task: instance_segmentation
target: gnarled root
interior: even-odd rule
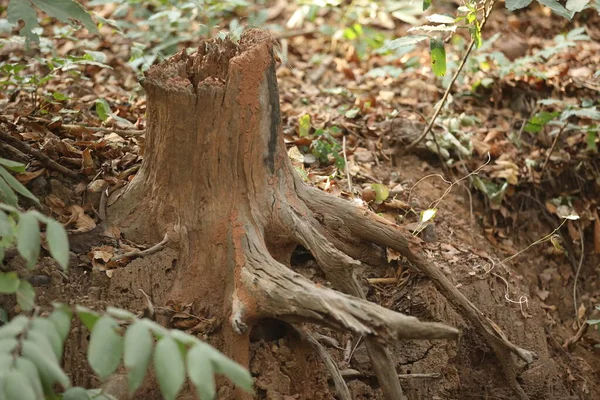
[[[536,357],[535,353],[521,348],[510,342],[503,332],[462,294],[441,271],[410,248],[411,243],[398,227],[371,212],[354,207],[349,203],[341,199],[326,194],[297,181],[296,189],[299,196],[325,227],[329,225],[342,226],[353,235],[367,241],[396,250],[409,260],[417,269],[431,279],[438,289],[480,333],[494,352],[500,363],[508,383],[521,400],[529,398],[516,380],[517,365],[509,353],[513,353],[530,365]],[[321,247],[313,245],[312,249]]]

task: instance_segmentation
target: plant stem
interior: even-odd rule
[[[406,149],[411,149],[423,140],[431,130],[434,124],[449,96],[451,90],[453,86],[464,66],[475,44],[475,39],[472,38],[455,73],[452,78],[442,98],[439,102],[437,107],[430,121],[424,130],[422,134],[407,146]],[[496,0],[490,0],[490,4],[481,21],[480,29],[482,31],[490,15]]]

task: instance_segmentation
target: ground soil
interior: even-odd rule
[[[431,258],[482,311],[499,325],[514,343],[537,353],[540,359],[521,375],[523,386],[532,399],[592,398],[600,388],[598,377],[599,356],[590,351],[588,341],[578,345],[568,354],[560,344],[574,332],[555,322],[568,318],[573,305],[559,293],[566,288],[550,285],[546,304],[555,304],[557,309],[550,312],[533,292],[539,286],[538,275],[549,269],[567,268],[564,260],[551,259],[536,249],[508,268],[496,265],[493,271],[506,280],[486,272],[498,258],[494,249],[485,238],[476,216],[484,211],[462,186],[456,186],[444,199],[435,218],[434,239],[425,244]],[[430,377],[401,379],[405,393],[412,399],[447,399],[480,398],[510,399],[514,396],[503,382],[496,359],[480,338],[426,279],[411,271],[408,266],[399,266],[407,271],[397,285],[363,285],[370,299],[392,309],[428,321],[440,321],[459,328],[462,333],[459,341],[406,341],[391,350],[398,374],[434,374]],[[50,258],[43,259],[40,269],[29,275],[38,286],[40,304],[56,301],[84,305],[100,311],[110,304],[141,313],[147,305],[141,289],[151,297],[155,305],[164,305],[164,293],[168,290],[177,256],[174,251],[168,249],[130,263],[127,267],[115,270],[112,277],[82,265],[85,255],[79,259],[74,256],[68,277],[58,273]],[[335,394],[324,365],[313,350],[290,329],[280,328],[256,334],[251,347],[251,371],[256,379],[257,399],[334,399]],[[333,338],[338,345],[327,348],[342,370],[352,370],[353,376],[346,379],[355,399],[381,399],[382,395],[372,373],[364,345],[351,335],[311,326],[312,331]],[[448,185],[435,175],[442,172],[414,155],[397,159],[403,182],[410,187],[425,175],[433,175],[418,184],[411,192],[411,204],[424,208],[442,196]],[[101,384],[90,371],[83,355],[90,335],[84,327],[76,326],[67,342],[64,365],[77,385],[96,386]],[[293,266],[300,273],[326,285],[313,260],[299,252]],[[373,269],[364,271],[363,278],[394,276],[394,270]],[[525,233],[534,237],[547,230],[543,223],[534,221]],[[20,257],[14,257],[8,266],[25,272]],[[527,295],[528,303],[519,305],[505,300],[506,292],[513,301]],[[392,170],[382,166],[375,173],[382,178]],[[353,351],[349,360],[346,347],[349,343]],[[210,341],[210,330],[206,330],[204,338]],[[514,245],[519,246],[521,239],[516,235]],[[153,398],[157,393],[146,392],[147,398]],[[597,333],[592,333],[590,340],[597,340]]]
[[[566,257],[555,252],[549,243],[537,245],[506,265],[498,263],[508,255],[486,233],[486,217],[492,213],[480,196],[457,184],[444,198],[424,244],[428,255],[482,312],[500,326],[512,342],[539,355],[539,359],[519,376],[522,384],[531,399],[594,399],[600,391],[600,349],[594,346],[600,343],[599,331],[590,329],[582,339],[569,349],[563,349],[563,343],[574,335],[575,314],[571,292],[575,273],[573,263]],[[370,300],[389,308],[428,321],[441,321],[462,331],[459,341],[409,341],[400,343],[390,350],[405,393],[412,399],[511,399],[515,397],[504,382],[494,355],[479,336],[425,278],[400,262],[394,269],[365,269],[361,283]],[[165,298],[173,279],[177,253],[167,249],[106,273],[92,268],[86,251],[73,256],[68,276],[61,275],[50,258],[43,258],[38,269],[27,271],[18,255],[8,261],[7,268],[17,270],[37,287],[38,303],[44,306],[54,301],[83,305],[100,311],[112,305],[142,314],[147,305],[142,289],[157,307],[169,308]],[[256,380],[257,398],[278,400],[307,399],[335,399],[335,391],[322,360],[290,327],[264,323],[269,329],[252,334],[250,369]],[[292,68],[278,71],[284,128],[295,130],[298,115],[339,105],[333,96],[315,96],[320,91],[306,79],[315,71],[310,70],[311,49],[325,47],[321,41],[299,39],[290,43]],[[413,154],[403,154],[382,163],[374,163],[370,175],[380,181],[402,183],[405,190],[397,198],[408,203],[416,210],[424,210],[442,196],[448,187],[437,175],[444,173],[436,157],[420,158]],[[343,372],[347,373],[346,381],[355,399],[383,399],[364,347],[359,337],[309,325],[308,330],[331,338],[325,346]],[[515,224],[505,231],[503,243],[510,243],[513,249],[523,249],[557,227],[548,223],[540,205],[525,202],[517,215]],[[84,327],[76,325],[68,339],[64,358],[65,368],[77,385],[96,387],[102,384],[87,366],[85,354],[89,333]],[[428,112],[439,98],[439,90],[421,90],[434,81],[416,81],[408,75],[389,84],[399,99],[395,107],[410,106]],[[586,250],[579,281],[580,302],[589,305],[600,304],[599,255]],[[72,190],[73,183],[54,173],[49,173],[43,180],[47,192],[63,200],[67,205],[84,203]],[[551,37],[565,27],[545,23],[542,19],[522,13],[521,35]],[[382,148],[378,136],[365,134],[366,128],[347,123],[349,145],[394,152],[398,149]],[[298,249],[292,266],[298,272],[324,285],[329,285],[311,258]],[[352,68],[340,63],[336,71],[318,83],[323,86],[343,86],[332,75],[352,75]],[[401,219],[404,211],[383,215],[404,224],[414,223],[414,214]],[[400,277],[397,284],[369,284],[366,278]],[[196,333],[210,343],[215,327],[208,323]],[[156,389],[149,388],[136,396],[141,399],[159,398]],[[11,299],[2,297],[2,304],[13,315],[18,311]],[[492,27],[503,27],[506,15],[498,14],[491,22]],[[501,108],[502,104],[482,101],[481,109]],[[592,249],[591,238],[585,237],[586,249]],[[219,397],[224,399],[228,394],[224,385]],[[310,106],[301,105],[305,97],[310,98]],[[572,253],[579,257],[577,245],[573,244]],[[509,103],[513,98],[505,92],[504,100]],[[416,126],[408,131],[420,133],[421,128]],[[426,377],[405,376],[415,374],[431,374]],[[122,380],[115,380],[112,385],[123,385]]]

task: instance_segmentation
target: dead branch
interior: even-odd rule
[[[122,254],[113,256],[110,261],[116,261],[125,258],[134,258],[141,257],[155,253],[162,249],[169,241],[168,234],[165,234],[164,238],[158,243],[147,249],[143,250],[136,250],[132,251]]]
[[[68,132],[79,132],[83,130],[94,132],[104,132],[115,133],[120,136],[130,137],[133,136],[139,136],[145,134],[146,130],[126,129],[116,129],[108,127],[96,127],[83,125],[71,124],[64,124],[60,127]]]
[[[44,166],[57,171],[75,180],[80,180],[82,175],[59,164],[40,151],[32,148],[25,143],[4,132],[0,132],[0,139],[9,144],[18,150],[35,158]]]

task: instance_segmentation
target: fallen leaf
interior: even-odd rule
[[[23,184],[27,184],[28,183],[32,180],[43,174],[46,170],[45,168],[42,168],[36,171],[20,173],[21,174],[16,175],[17,180],[21,183]]]
[[[85,212],[83,208],[77,205],[73,205],[68,209],[71,213],[68,224],[74,223],[77,231],[84,232],[93,229],[96,225],[95,221],[89,216]]]

